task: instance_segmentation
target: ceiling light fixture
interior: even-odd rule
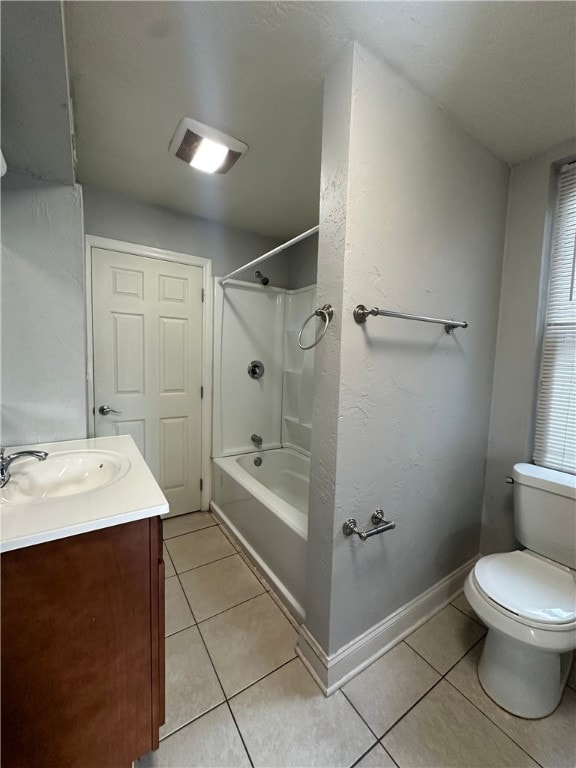
[[[205,172],[223,174],[229,171],[241,156],[249,148],[246,144],[204,124],[189,118],[183,118],[178,126],[170,145],[170,152],[180,159],[197,169]]]

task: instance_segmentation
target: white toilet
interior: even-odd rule
[[[542,718],[552,713],[560,701],[576,647],[576,476],[528,464],[518,464],[513,467],[515,536],[526,549],[483,557],[476,564],[465,583],[465,594],[472,607],[489,629],[478,666],[478,677],[483,688],[494,701],[509,712],[524,718]]]

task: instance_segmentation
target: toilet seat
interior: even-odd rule
[[[576,574],[569,569],[537,556],[527,551],[515,551],[482,557],[473,570],[477,588],[488,599],[503,609],[515,615],[521,622],[551,629],[576,622]]]

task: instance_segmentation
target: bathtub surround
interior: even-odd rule
[[[311,415],[314,366],[314,348],[304,352],[297,344],[300,327],[316,305],[316,287],[310,286],[292,291],[269,286],[262,286],[230,279],[224,286],[216,281],[214,307],[214,396],[213,457],[220,457],[289,446],[310,456]],[[263,363],[264,374],[256,380],[248,375],[248,363]],[[318,331],[317,324],[309,323],[302,343],[311,343],[312,334]],[[259,445],[251,440],[253,434],[263,439]]]
[[[82,189],[78,186],[64,186],[23,173],[9,171],[2,179],[2,371],[2,413],[1,436],[2,445],[46,442],[87,437],[86,364],[86,335],[84,269],[84,232],[82,208]]]
[[[513,530],[513,487],[505,482],[515,463],[532,460],[533,428],[540,360],[541,335],[545,316],[544,304],[539,303],[546,298],[549,237],[549,219],[554,210],[551,186],[552,166],[576,157],[576,141],[572,140],[553,147],[544,153],[511,169],[506,237],[499,311],[499,320],[482,521],[481,551],[486,554],[517,548]]]
[[[307,518],[309,489],[311,420],[315,348],[303,351],[298,345],[299,328],[316,306],[316,286],[310,286],[293,291],[230,280],[224,286],[215,282],[213,474],[211,507],[259,565],[298,620],[303,621],[305,603]],[[248,374],[249,363],[263,366],[263,375],[255,379]],[[303,343],[308,344],[318,330],[316,324],[310,322]]]
[[[318,302],[334,304],[335,318],[323,344],[317,347],[313,421],[306,626],[300,643],[326,689],[339,681],[330,672],[331,661],[344,647],[350,649],[357,666],[367,662],[362,638],[421,595],[433,593],[424,611],[459,585],[478,549],[485,452],[487,440],[508,177],[508,168],[465,132],[446,113],[361,46],[354,44],[328,77],[325,90],[320,241],[318,271]],[[410,312],[466,319],[471,327],[448,336],[441,327],[374,317],[362,328],[352,321],[352,309],[359,303]],[[395,530],[364,542],[342,536],[342,523],[354,515],[362,528],[379,506],[397,525]],[[321,652],[309,654],[314,642]]]

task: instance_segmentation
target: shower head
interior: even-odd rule
[[[269,281],[269,278],[264,276],[263,275],[260,270],[256,270],[254,274],[255,278],[259,280],[260,281],[262,285],[268,285]]]

